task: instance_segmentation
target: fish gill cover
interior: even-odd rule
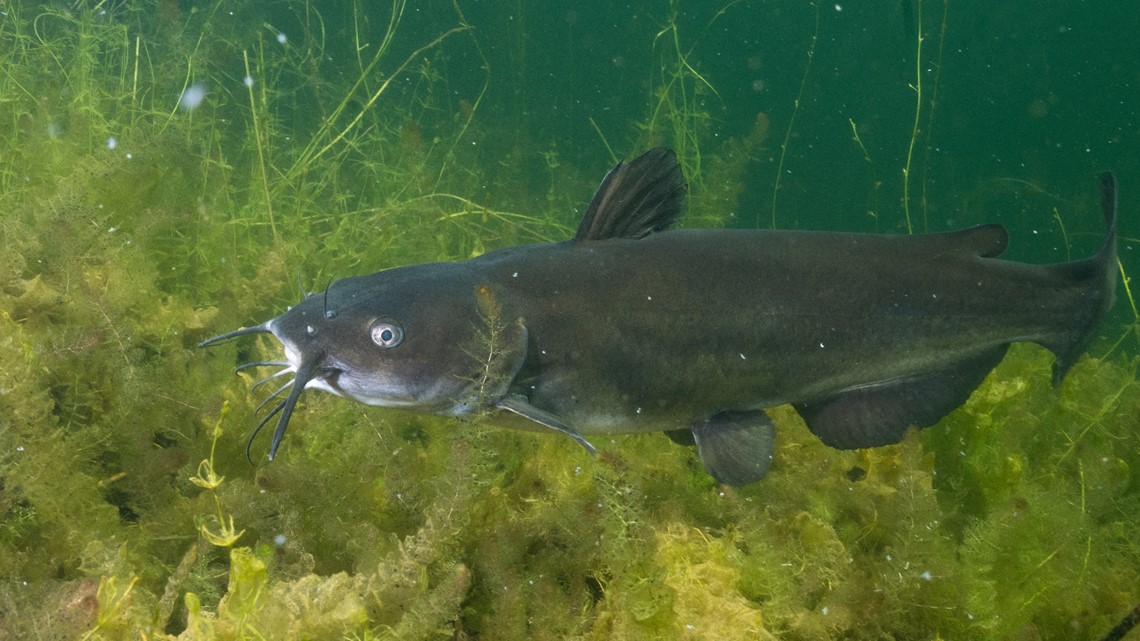
[[[1137,311],[1127,277],[1137,271],[1138,117],[1128,102],[1137,73],[1126,7],[1047,7],[1024,1],[984,12],[922,0],[875,9],[844,4],[652,2],[544,9],[459,2],[324,5],[310,2],[15,2],[0,9],[0,639],[174,639],[1101,638],[1140,601],[1140,461]],[[1121,285],[1112,321],[1059,389],[1049,386],[1050,355],[1035,347],[1017,346],[967,403],[935,427],[891,447],[840,453],[817,442],[788,407],[772,412],[781,434],[772,473],[761,483],[734,490],[714,484],[692,452],[654,434],[599,439],[596,459],[567,440],[366,408],[331,398],[306,398],[277,462],[250,466],[243,448],[259,400],[239,362],[280,358],[270,340],[202,352],[193,346],[219,328],[249,324],[340,277],[416,262],[463,259],[496,247],[569,238],[597,180],[614,161],[659,144],[675,149],[692,188],[683,225],[840,229],[905,233],[1000,221],[1028,243],[1010,250],[1037,263],[1088,255],[1100,237],[1092,177],[1116,169],[1122,189]]]

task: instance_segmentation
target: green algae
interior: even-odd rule
[[[1137,359],[1126,340],[1111,358],[1081,360],[1060,389],[1052,390],[1045,351],[1018,345],[968,402],[937,426],[891,447],[850,453],[825,448],[787,407],[772,412],[781,433],[777,460],[765,481],[739,490],[716,486],[693,453],[656,434],[606,438],[594,459],[568,440],[366,408],[327,396],[307,398],[275,463],[250,466],[243,452],[258,400],[247,372],[231,376],[236,362],[278,356],[270,339],[198,351],[194,345],[215,330],[260,319],[301,296],[296,287],[318,289],[331,278],[403,263],[466,258],[492,247],[565,238],[575,222],[552,206],[583,201],[596,181],[549,151],[539,180],[471,150],[496,136],[478,123],[479,86],[464,111],[445,102],[442,42],[465,38],[472,56],[482,51],[459,10],[439,32],[361,61],[347,83],[319,64],[321,44],[312,31],[293,48],[274,48],[272,32],[245,31],[214,9],[177,15],[119,9],[114,20],[81,3],[71,10],[13,5],[0,26],[4,54],[0,234],[0,638],[109,639],[756,638],[1097,638],[1140,599],[1140,504]],[[652,105],[685,115],[666,119],[652,110],[629,138],[653,135],[687,143],[687,161],[702,172],[690,202],[702,226],[720,224],[743,195],[743,174],[768,134],[766,117],[740,138],[713,145],[693,92],[710,91],[671,23],[657,42],[666,58]],[[192,76],[209,79],[213,99],[192,112],[176,107]],[[511,185],[540,180],[550,214],[518,214],[530,205]],[[269,20],[251,3],[236,9],[252,25]],[[302,78],[316,95],[285,91],[286,78]],[[400,25],[397,1],[393,21],[369,33],[380,40]],[[233,77],[235,68],[256,77],[251,88]],[[392,89],[394,77],[415,79],[411,89]],[[61,70],[52,80],[35,77],[37,67]]]

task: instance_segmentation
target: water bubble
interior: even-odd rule
[[[199,82],[193,84],[185,90],[180,99],[179,104],[180,108],[188,110],[193,110],[202,104],[207,92],[206,87],[204,83]]]

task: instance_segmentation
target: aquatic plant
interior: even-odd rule
[[[687,48],[683,48],[677,14],[681,11],[680,2],[670,2],[668,19],[654,39],[654,49],[659,51],[660,62],[656,69],[660,75],[652,77],[650,102],[646,120],[637,126],[642,132],[637,145],[643,148],[667,146],[674,150],[688,180],[695,185],[703,184],[701,145],[709,135],[711,117],[703,103],[708,94],[719,98],[714,87],[694,66],[694,52],[701,39],[699,34]],[[731,2],[718,11],[704,28],[705,32],[732,7]]]
[[[817,0],[811,3],[814,10],[814,25],[810,41],[806,49],[806,60],[802,77],[795,97],[792,103],[792,109],[780,147],[780,152],[775,167],[775,173],[772,183],[771,215],[770,226],[774,229],[778,228],[777,205],[780,187],[797,116],[799,115],[807,84],[814,60],[820,32],[821,3]]]

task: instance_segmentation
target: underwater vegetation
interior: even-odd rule
[[[693,29],[680,22],[683,3],[663,4],[643,41],[642,109],[625,130],[598,120],[588,153],[532,131],[520,147],[509,122],[486,115],[504,62],[464,3],[439,2],[423,13],[396,0],[379,11],[359,4],[334,15],[306,3],[5,3],[0,14],[0,639],[1037,639],[1100,639],[1140,602],[1140,342],[1132,287],[1120,287],[1117,320],[1057,390],[1050,387],[1048,352],[1018,345],[960,410],[896,446],[845,453],[823,446],[787,407],[772,414],[781,435],[773,468],[764,482],[733,490],[711,481],[695,454],[657,433],[597,439],[597,458],[563,438],[373,409],[316,394],[304,399],[277,460],[249,465],[244,448],[264,393],[238,362],[279,358],[272,340],[196,350],[203,338],[278,311],[335,278],[408,263],[466,258],[496,247],[568,238],[606,162],[657,144],[676,146],[693,180],[687,226],[734,225],[758,171],[805,148],[785,112],[751,114],[735,136],[713,136],[718,91],[699,55],[702,29],[732,16],[713,13]],[[1099,224],[1091,198],[1050,200],[1063,230]],[[871,159],[885,182],[888,162],[865,131],[858,145],[844,139],[853,166]],[[1122,237],[1135,244],[1135,187],[1122,181]],[[910,188],[917,222],[922,149],[915,148]],[[875,225],[893,213],[885,199],[874,201]],[[1122,276],[1136,273],[1135,258],[1123,251]],[[796,192],[780,192],[781,222]]]

